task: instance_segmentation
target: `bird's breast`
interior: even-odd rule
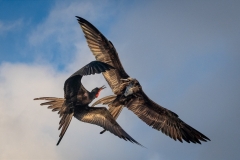
[[[89,94],[85,93],[83,94],[81,94],[77,96],[77,98],[78,104],[85,105],[91,103],[91,101],[89,97]]]

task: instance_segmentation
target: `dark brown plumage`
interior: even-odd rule
[[[109,112],[105,107],[101,107],[95,108],[89,107],[89,103],[90,103],[98,96],[100,91],[106,87],[104,86],[99,88],[95,88],[90,92],[85,89],[81,82],[82,76],[98,73],[104,72],[115,68],[103,62],[93,61],[88,64],[76,72],[67,79],[64,84],[64,98],[46,97],[36,98],[33,100],[48,100],[40,105],[48,105],[48,108],[53,111],[57,111],[61,119],[59,123],[59,130],[61,129],[60,137],[57,145],[60,143],[70,123],[73,116],[79,120],[88,123],[94,124],[100,126],[109,131],[115,135],[125,140],[130,141],[139,145],[141,145],[125,132],[115,120]]]
[[[111,70],[103,73],[105,78],[112,90],[115,95],[102,98],[93,104],[93,106],[100,104],[108,104],[110,112],[113,116],[116,119],[122,110],[124,106],[135,113],[137,116],[147,124],[157,130],[161,130],[162,132],[175,140],[190,142],[195,143],[202,143],[199,141],[206,141],[210,139],[184,122],[179,118],[177,114],[159,105],[150,99],[144,92],[140,84],[136,79],[130,78],[123,68],[119,58],[116,50],[112,43],[95,27],[90,23],[86,20],[80,17],[76,17],[83,31],[90,49],[95,56],[96,60],[104,62],[110,65],[115,67],[115,70]]]

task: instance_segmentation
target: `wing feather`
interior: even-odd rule
[[[119,59],[118,54],[114,46],[113,45],[99,30],[86,20],[80,17],[76,17],[82,29],[90,49],[93,53],[96,59],[96,60],[104,62],[116,68],[116,70],[111,70],[103,73],[103,75],[114,93],[116,94],[120,93],[119,88],[121,81],[120,79],[125,79],[129,77],[122,66],[122,65]]]
[[[104,128],[120,138],[124,139],[124,140],[132,142],[142,146],[142,145],[135,140],[122,129],[120,125],[116,122],[109,112],[105,107],[99,107],[97,108],[91,107],[90,106],[88,110],[84,110],[80,109],[79,110],[75,110],[74,117],[83,122],[94,124]]]
[[[178,140],[182,143],[182,139],[189,143],[191,142],[193,143],[197,143],[201,144],[200,140],[205,141],[210,140],[210,139],[184,122],[179,118],[178,119],[178,115],[171,111],[157,104],[147,97],[143,91],[141,97],[137,97],[133,99],[126,105],[128,109],[132,111],[142,120],[147,124],[155,129],[160,130],[165,134],[175,140],[179,139]]]
[[[104,72],[111,69],[115,69],[112,66],[103,62],[97,61],[93,61],[91,62],[80,69],[73,74],[65,81],[64,86],[64,90],[65,98],[67,99],[71,97],[77,96],[78,93],[81,88],[82,90],[83,88],[84,92],[89,92],[82,86],[81,82],[82,76],[94,74],[98,74],[102,72]]]

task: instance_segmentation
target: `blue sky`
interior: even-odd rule
[[[239,135],[240,93],[240,62],[240,30],[240,3],[235,1],[165,1],[110,1],[106,0],[100,2],[90,1],[6,1],[0,0],[0,124],[1,130],[0,159],[142,159],[154,160],[163,159],[167,160],[182,159],[210,160],[215,159],[240,159],[238,149],[240,145]],[[50,96],[63,97],[63,83],[72,73],[94,59],[88,47],[81,29],[76,20],[75,15],[85,18],[95,25],[116,47],[125,70],[132,78],[137,78],[150,98],[159,104],[177,113],[181,119],[209,137],[212,141],[200,145],[176,142],[160,132],[149,127],[132,113],[125,108],[117,121],[130,135],[147,148],[146,149],[122,140],[109,133],[100,136],[101,127],[83,123],[74,119],[60,145],[56,147],[59,133],[57,129],[59,120],[57,114],[39,105],[33,98],[43,96]],[[108,85],[101,75],[92,76],[84,77],[83,82],[86,88],[90,90],[97,86]],[[112,93],[109,87],[102,93],[101,97]]]

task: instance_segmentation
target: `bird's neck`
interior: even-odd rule
[[[94,92],[90,92],[89,97],[89,99],[91,100],[90,104],[96,97],[96,93]]]

